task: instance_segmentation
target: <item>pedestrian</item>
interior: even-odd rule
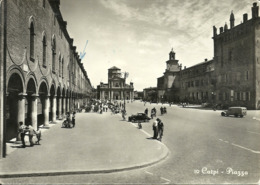
[[[154,117],[156,117],[156,115],[157,111],[155,107],[153,108],[154,110]]]
[[[72,115],[72,126],[75,127],[75,116],[76,112],[74,111]]]
[[[19,125],[18,134],[20,134],[21,139],[23,146],[21,147],[25,148],[26,147],[24,137],[25,139],[26,127],[23,123],[24,122],[19,122]]]
[[[123,109],[121,112],[122,112],[122,116],[123,120],[125,120],[126,110]]]
[[[141,129],[142,129],[142,125],[140,119],[138,122],[138,128]]]
[[[36,132],[32,126],[30,124],[29,126],[28,124],[27,129],[29,133],[29,138],[30,146],[33,146],[34,145],[33,141],[33,137]]]
[[[158,140],[161,141],[162,139],[164,129],[164,125],[162,121],[160,119],[158,122]]]
[[[167,110],[165,106],[163,111],[165,115],[166,113],[167,115]]]
[[[40,145],[40,143],[39,143],[41,139],[41,131],[39,127],[38,127],[37,131],[35,131],[36,136],[37,140],[35,143],[36,144]]]
[[[70,113],[68,110],[66,117],[66,121],[64,121],[64,125],[62,126],[66,127],[70,127],[70,123],[71,121],[70,117]]]
[[[163,108],[163,107],[160,108],[161,114],[162,116],[164,111]]]
[[[151,119],[153,119],[154,114],[154,110],[152,108],[151,110]]]
[[[159,118],[157,118],[153,123],[153,130],[154,132],[153,139],[157,139],[158,133],[158,122]]]

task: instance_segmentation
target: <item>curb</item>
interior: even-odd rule
[[[84,170],[66,171],[61,172],[55,171],[37,172],[27,172],[29,173],[24,172],[18,173],[14,173],[0,174],[0,178],[8,178],[27,177],[31,177],[50,176],[69,175],[91,174],[101,174],[119,172],[131,170],[148,167],[149,166],[151,166],[164,160],[168,157],[169,153],[170,153],[168,147],[162,143],[162,144],[166,149],[165,155],[163,156],[159,159],[155,161],[148,163],[132,166],[131,167],[119,168],[103,170]]]

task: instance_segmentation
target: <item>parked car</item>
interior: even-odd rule
[[[221,115],[224,116],[234,115],[236,117],[241,116],[239,117],[243,117],[246,116],[247,112],[247,108],[245,107],[229,107],[227,111],[221,112]]]
[[[147,114],[142,113],[138,113],[135,115],[129,116],[128,119],[129,122],[140,122],[138,121],[142,122],[146,122],[150,120],[151,118],[146,115]]]

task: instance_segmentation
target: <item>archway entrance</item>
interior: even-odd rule
[[[56,115],[57,103],[56,105],[57,101],[56,103],[57,99],[56,101],[55,89],[54,85],[52,85],[50,91],[50,121],[55,122],[56,122]]]
[[[12,139],[17,137],[18,130],[19,126],[19,122],[24,122],[25,112],[24,114],[25,106],[25,96],[23,93],[23,83],[21,78],[18,74],[14,74],[13,73],[9,80],[7,89],[6,118],[6,140],[8,141]]]
[[[45,82],[42,82],[39,89],[39,100],[37,108],[38,115],[39,121],[38,120],[39,125],[42,125],[47,126],[49,123],[49,102],[48,91],[47,86]]]
[[[25,104],[25,121],[26,125],[32,125],[36,130],[37,126],[37,100],[38,98],[36,92],[36,86],[34,80],[31,78],[28,82],[26,91],[27,95],[26,101]]]

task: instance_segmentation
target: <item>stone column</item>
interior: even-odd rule
[[[66,97],[63,97],[63,117],[65,117],[66,113]]]
[[[35,94],[34,94],[30,97],[32,97],[31,102],[31,114],[30,112],[31,116],[31,123],[33,128],[36,129],[37,129],[38,125],[37,124],[37,106],[38,98],[37,100],[38,96]]]
[[[113,100],[113,91],[111,91],[111,100]]]
[[[100,90],[100,101],[102,98],[102,90]]]
[[[45,96],[44,99],[44,108],[43,112],[44,116],[44,126],[49,126],[49,109],[50,105],[49,100],[49,96]]]
[[[57,111],[56,106],[57,108],[56,100],[56,96],[53,96],[53,100],[52,113],[52,122],[56,122],[56,109]]]
[[[25,100],[26,94],[20,93],[18,96],[18,104],[17,119],[17,128],[19,128],[19,122],[23,122],[24,125],[25,123]],[[17,141],[21,141],[21,139],[20,134],[17,134]]]
[[[111,96],[110,98],[110,93],[111,93],[109,89],[108,94],[108,98],[110,101]]]
[[[62,119],[62,112],[61,114],[62,106],[62,98],[60,95],[59,99],[59,103],[58,112],[58,119]]]
[[[70,97],[68,97],[67,107],[67,111],[70,111]]]

